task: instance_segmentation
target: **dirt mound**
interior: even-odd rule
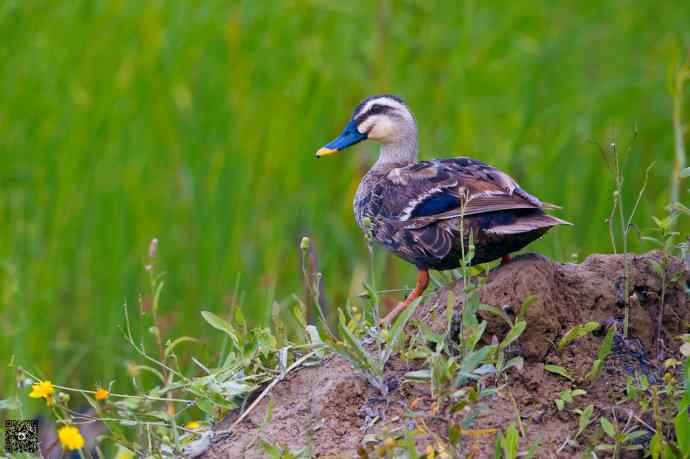
[[[530,360],[542,360],[560,336],[573,326],[588,321],[604,322],[623,317],[625,304],[624,291],[624,261],[622,255],[592,255],[581,264],[565,264],[555,263],[540,255],[528,254],[519,257],[490,273],[485,283],[479,290],[482,303],[504,308],[508,313],[518,310],[523,301],[532,295],[534,302],[529,306],[526,318],[529,325],[520,341],[521,355]],[[659,261],[663,258],[661,252],[652,252],[643,256],[629,256],[630,334],[640,339],[646,348],[650,348],[654,341],[663,281],[653,268],[650,259]],[[668,286],[664,293],[666,306],[663,325],[667,336],[673,337],[683,332],[683,321],[689,319],[684,282],[680,281]],[[439,307],[445,308],[448,291],[452,289],[462,304],[462,282],[439,290],[416,314],[418,319],[431,324],[436,331],[441,331],[445,323],[434,318]],[[667,275],[669,279],[684,268],[680,261],[672,259]],[[485,319],[496,321],[486,314]],[[667,344],[674,344],[667,339]]]
[[[534,254],[521,256],[490,273],[479,290],[482,303],[503,308],[508,314],[517,310],[527,297],[535,296],[526,314],[527,328],[512,351],[525,357],[526,362],[522,370],[512,370],[508,392],[503,391],[486,402],[488,408],[474,424],[477,429],[504,428],[519,418],[527,438],[520,447],[539,441],[538,457],[578,457],[582,445],[567,444],[566,440],[577,428],[577,418],[570,411],[558,411],[554,403],[560,392],[574,384],[543,369],[548,364],[564,366],[587,393],[577,398],[573,405],[579,408],[593,403],[597,414],[603,411],[624,417],[634,414],[634,406],[615,404],[621,399],[628,375],[644,373],[652,382],[659,378],[655,337],[656,321],[663,293],[664,301],[663,327],[666,357],[676,352],[678,344],[674,337],[683,332],[690,319],[686,289],[690,280],[680,261],[672,260],[666,279],[677,278],[676,282],[664,284],[653,268],[651,260],[662,260],[662,253],[653,252],[642,256],[629,256],[630,339],[616,334],[613,354],[595,383],[585,384],[582,378],[592,364],[602,340],[601,335],[584,338],[558,354],[554,346],[563,334],[575,325],[590,321],[605,323],[620,322],[624,314],[623,259],[622,255],[593,255],[581,264],[559,264]],[[270,395],[228,436],[218,439],[205,456],[209,458],[266,457],[259,443],[264,439],[274,445],[283,445],[295,451],[308,445],[317,457],[355,457],[365,437],[384,432],[401,433],[413,423],[423,422],[428,429],[442,438],[447,437],[448,427],[434,415],[434,404],[427,384],[412,384],[404,381],[404,373],[419,368],[419,363],[393,358],[386,367],[386,376],[391,392],[385,400],[357,372],[339,358],[332,358],[319,367],[305,368],[290,375],[273,389]],[[414,317],[438,331],[444,331],[446,302],[451,289],[457,297],[456,309],[462,309],[462,283],[458,282],[433,293],[417,310]],[[493,457],[494,435],[468,439],[466,455],[472,450],[475,457]],[[505,333],[505,323],[488,313],[485,318],[490,324],[488,338]],[[238,415],[234,413],[214,429],[225,430]],[[272,416],[267,423],[268,398],[272,400]],[[425,443],[418,438],[418,448],[423,451]],[[417,417],[405,416],[413,410]]]

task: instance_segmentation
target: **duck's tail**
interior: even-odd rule
[[[541,210],[562,210],[562,207],[555,204],[546,202],[542,202]]]

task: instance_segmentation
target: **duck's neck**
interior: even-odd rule
[[[415,135],[411,135],[401,139],[396,142],[383,144],[380,149],[378,160],[372,167],[372,171],[385,171],[393,168],[415,163],[417,159],[418,150],[416,132]]]

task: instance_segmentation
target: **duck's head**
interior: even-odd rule
[[[317,151],[316,158],[333,154],[364,140],[371,139],[384,145],[381,151],[381,159],[387,156],[392,156],[388,159],[394,160],[393,156],[405,156],[405,159],[414,160],[416,156],[417,144],[417,128],[415,118],[405,103],[399,97],[392,95],[379,95],[366,98],[355,109],[351,119],[342,132],[338,137]]]

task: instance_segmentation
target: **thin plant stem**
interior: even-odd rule
[[[609,218],[607,219],[609,234],[611,241],[613,252],[615,254],[617,254],[617,249],[616,245],[614,225],[615,219],[615,213],[617,209],[617,196],[614,194],[613,204]]]
[[[162,397],[157,397],[145,395],[131,395],[115,393],[109,393],[108,397],[126,398],[133,399],[138,399],[152,401],[171,401],[191,405],[197,402],[192,400]],[[68,392],[72,392],[84,394],[95,395],[96,391],[88,390],[53,384],[55,388]],[[30,378],[39,383],[40,379],[29,371],[24,368],[19,368],[19,370]]]
[[[686,61],[676,73],[675,84],[673,88],[673,121],[674,141],[675,161],[671,187],[671,202],[677,202],[680,198],[680,172],[685,168],[686,162],[686,154],[684,140],[683,111],[683,97],[685,84],[690,78],[690,64]]]
[[[625,305],[624,314],[624,336],[628,337],[629,319],[629,300],[628,296],[629,288],[629,274],[628,251],[628,229],[626,223],[623,199],[623,189],[624,179],[622,175],[622,170],[621,159],[618,153],[615,143],[611,143],[611,148],[613,152],[615,160],[615,171],[617,206],[619,214],[619,221],[622,238],[623,251],[624,277],[624,284],[623,297]]]
[[[644,193],[647,187],[649,173],[654,166],[655,166],[656,162],[652,162],[645,171],[642,187],[641,188],[632,210],[628,218],[626,226],[626,231],[629,231],[632,225],[632,220],[637,211],[638,208]]]

